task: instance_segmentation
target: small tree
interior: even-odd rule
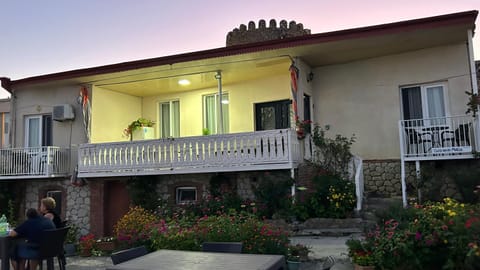
[[[338,134],[333,138],[326,137],[326,131],[330,127],[325,125],[325,129],[317,125],[315,126],[312,139],[315,146],[316,146],[317,160],[318,165],[333,175],[335,175],[345,179],[349,178],[348,166],[353,156],[351,152],[351,147],[356,139],[354,135],[350,138],[348,138]]]

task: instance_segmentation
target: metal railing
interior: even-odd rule
[[[447,159],[467,158],[472,156],[472,154],[475,150],[476,133],[477,127],[473,117],[467,116],[454,116],[452,117],[447,117],[423,119],[404,120],[400,120],[399,123],[400,148],[402,157],[407,160],[424,160]]]
[[[78,177],[98,177],[102,176],[164,174],[194,173],[228,171],[239,171],[294,168],[301,161],[300,146],[295,131],[288,129],[216,135],[201,136],[139,141],[90,144],[84,144],[79,147],[78,154]]]
[[[47,146],[45,147],[19,148],[12,148],[0,149],[0,179],[31,178],[45,178],[50,177],[65,176],[69,174],[70,156],[70,152],[68,148],[63,148],[52,146]]]

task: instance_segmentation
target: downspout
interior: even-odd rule
[[[471,29],[467,30],[468,39],[467,44],[467,52],[469,60],[470,74],[471,83],[472,91],[473,94],[478,94],[478,89],[477,76],[475,68],[475,65],[473,49],[473,33]],[[478,152],[479,151],[480,143],[479,128],[480,130],[480,117],[477,116],[474,120],[474,126],[477,126],[474,130],[475,134],[475,142],[476,140],[475,149],[474,150]],[[477,104],[477,108],[478,110],[478,106]]]
[[[223,113],[222,102],[223,98],[222,89],[222,77],[220,69],[216,74],[215,77],[217,79],[218,85],[218,91],[219,99],[218,103],[219,107],[219,115],[218,127],[217,134],[222,134],[224,133],[223,124]]]

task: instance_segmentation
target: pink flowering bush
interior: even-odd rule
[[[406,220],[389,219],[377,225],[376,229],[367,234],[364,244],[370,247],[377,267],[381,269],[480,269],[480,209],[479,205],[462,204],[446,197],[443,202],[431,203],[424,205],[415,205],[411,216]]]
[[[162,220],[158,223],[154,225],[151,233],[152,245],[153,249],[201,250],[201,243],[208,241],[243,242],[243,253],[280,254],[284,255],[287,254],[288,242],[288,233],[265,222],[260,220],[253,215],[242,213],[243,214],[232,213],[215,216],[204,216],[197,219],[192,223],[181,219],[168,221]]]

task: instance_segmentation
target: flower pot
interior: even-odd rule
[[[96,249],[100,250],[101,251],[110,252],[114,250],[115,250],[116,247],[115,242],[111,241],[109,242],[97,242],[96,245]]]
[[[362,266],[355,264],[354,265],[354,270],[375,270],[375,266]]]
[[[84,249],[80,250],[80,251],[79,255],[83,257],[88,257],[92,256],[92,254],[91,249]]]
[[[64,244],[64,246],[65,256],[69,257],[70,256],[74,256],[76,253],[76,249],[75,244],[69,243],[68,243]]]
[[[291,261],[287,260],[287,262],[288,270],[298,270],[300,267],[301,262],[297,261]]]
[[[137,129],[132,132],[132,140],[146,140],[155,139],[155,135],[154,128],[152,127],[142,127]]]

